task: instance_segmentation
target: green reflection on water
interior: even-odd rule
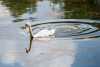
[[[37,6],[37,2],[42,1],[48,1],[49,2],[50,1],[51,5],[52,4],[54,5],[50,7],[52,7],[56,6],[58,4],[61,6],[59,7],[61,10],[64,16],[64,17],[61,18],[67,18],[65,19],[70,18],[81,18],[85,19],[83,18],[87,19],[85,18],[92,19],[99,19],[100,17],[100,9],[98,9],[100,4],[100,3],[97,3],[98,0],[6,0],[1,0],[3,5],[6,5],[4,6],[8,7],[9,10],[12,16],[17,17],[24,14],[25,13],[30,12],[31,13],[35,13],[36,11]]]
[[[17,17],[25,13],[29,10],[31,10],[26,8],[31,8],[31,3],[33,7],[34,5],[33,13],[35,11],[36,3],[37,0],[2,0],[2,4],[6,6],[6,8],[7,6],[12,16]]]

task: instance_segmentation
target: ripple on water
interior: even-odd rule
[[[95,23],[97,22],[93,23],[85,22],[69,21],[70,22],[66,21],[65,22],[61,21],[63,22],[59,21],[61,22],[57,21],[59,22],[55,22],[41,23],[33,25],[32,26],[33,34],[35,34],[41,31],[42,30],[46,29],[47,30],[55,29],[56,30],[54,34],[52,35],[56,38],[66,38],[71,39],[69,38],[74,39],[84,39],[99,38],[100,36],[99,32],[100,34],[100,23]],[[50,37],[52,37],[51,35]]]

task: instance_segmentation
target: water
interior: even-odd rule
[[[100,44],[99,46],[100,40],[100,21],[94,20],[92,19],[99,19],[100,17],[100,10],[98,9],[99,3],[96,5],[92,3],[92,5],[87,2],[73,1],[73,2],[65,0],[24,0],[20,1],[16,0],[0,0],[0,67],[100,67],[100,63],[99,65],[100,60],[99,56],[100,56],[99,52],[100,50]],[[51,36],[46,38],[30,38],[29,33],[27,33],[24,31],[25,27],[25,23],[26,23],[29,22],[32,24],[32,33],[35,34],[44,29],[51,30],[49,29],[54,29],[56,30],[54,34],[54,35]],[[24,48],[30,49],[29,53],[26,53],[26,49]],[[84,11],[83,9],[84,7]]]

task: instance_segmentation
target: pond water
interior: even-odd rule
[[[20,0],[22,1],[16,0],[0,0],[0,67],[100,67],[100,63],[99,65],[100,59],[100,48],[100,22],[99,20],[100,16],[100,10],[98,9],[99,5],[98,3],[97,6],[94,2],[82,1],[76,0],[78,1],[58,0]],[[49,31],[50,30],[55,30],[54,34],[52,36],[39,38],[31,38],[29,34],[30,33],[25,32],[25,25],[27,22],[31,24],[33,37],[36,33],[37,33],[44,29]],[[27,54],[26,47],[29,51]]]

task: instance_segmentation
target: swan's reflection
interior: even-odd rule
[[[29,48],[24,48],[26,49],[26,53],[29,53],[31,50],[33,38],[34,37],[30,36]]]

